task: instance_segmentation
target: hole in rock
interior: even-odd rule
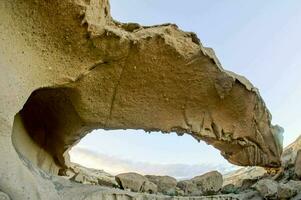
[[[77,89],[67,88],[42,88],[33,92],[21,110],[15,117],[12,138],[14,146],[20,157],[28,168],[32,169],[36,167],[54,175],[68,176],[72,180],[85,184],[85,180],[75,180],[79,175],[79,171],[75,171],[74,164],[70,163],[69,154],[71,157],[71,161],[79,164],[85,167],[98,169],[99,173],[103,170],[113,175],[125,172],[135,172],[145,175],[168,175],[178,179],[186,179],[203,174],[206,172],[216,170],[224,174],[236,168],[223,158],[217,149],[203,142],[199,142],[188,134],[180,136],[173,132],[167,134],[160,132],[146,132],[141,129],[131,129],[131,126],[125,126],[124,129],[113,127],[106,127],[104,131],[104,125],[98,122],[94,123],[88,121],[83,118],[85,112],[77,112],[82,109]],[[116,186],[114,183],[108,181],[95,184],[110,186]],[[110,180],[114,179],[114,176],[108,175]]]
[[[134,130],[130,129],[124,130],[108,130],[98,129],[85,136],[80,142],[71,149],[70,154],[71,161],[86,167],[103,170],[113,175],[128,172],[134,172],[145,175],[149,174],[156,175],[168,175],[180,179],[190,178],[210,171],[217,170],[223,173],[227,173],[236,167],[227,162],[220,154],[218,150],[202,141],[198,142],[189,135],[178,136],[176,133],[164,134],[160,132],[151,132],[147,133],[142,130]]]

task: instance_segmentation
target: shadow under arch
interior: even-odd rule
[[[69,161],[68,154],[64,153],[69,149],[69,146],[65,144],[74,144],[90,130],[84,124],[74,107],[71,98],[75,101],[78,97],[76,90],[69,88],[41,88],[32,93],[21,111],[15,116],[12,137],[13,143],[18,153],[25,157],[39,167],[46,171],[56,174],[60,168],[66,168]],[[82,136],[79,137],[73,137],[78,134]]]

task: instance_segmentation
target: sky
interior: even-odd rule
[[[258,89],[273,117],[273,124],[278,124],[284,128],[284,146],[294,141],[301,133],[301,102],[301,82],[300,78],[301,68],[301,1],[297,0],[264,0],[235,1],[217,0],[142,0],[111,0],[111,12],[114,19],[123,22],[137,22],[144,25],[151,25],[169,22],[175,23],[182,29],[186,31],[192,31],[196,33],[204,46],[211,47],[215,50],[217,56],[225,69],[233,71],[248,78]],[[183,166],[193,166],[197,169],[204,165],[203,170],[208,171],[221,166],[231,166],[220,156],[218,151],[202,142],[198,143],[189,136],[178,137],[174,134],[166,135],[158,133],[146,134],[141,131],[128,130],[126,131],[108,132],[101,130],[97,130],[85,137],[77,147],[77,153],[71,152],[71,158],[87,165],[87,160],[83,161],[83,153],[97,155],[106,159],[111,158],[119,163],[128,163],[126,169],[149,173],[145,169],[147,164],[166,165],[172,170],[172,165]],[[141,164],[132,164],[133,159]],[[178,177],[183,177],[179,172]]]

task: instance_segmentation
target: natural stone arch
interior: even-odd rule
[[[74,1],[62,1],[10,0],[0,2],[0,14],[3,20],[0,27],[1,42],[0,63],[1,68],[0,79],[0,127],[0,154],[3,159],[0,168],[0,175],[6,178],[0,180],[0,186],[13,199],[23,199],[28,196],[36,200],[45,196],[50,199],[57,199],[64,187],[53,184],[53,180],[32,166],[25,168],[13,147],[14,141],[16,149],[21,148],[22,144],[18,144],[18,137],[12,137],[14,115],[16,120],[31,121],[31,113],[24,112],[35,98],[43,101],[43,96],[58,92],[65,97],[72,112],[76,113],[75,122],[79,119],[85,125],[83,131],[76,127],[69,132],[72,137],[56,144],[52,139],[45,149],[49,157],[49,166],[52,158],[61,167],[67,164],[63,153],[78,140],[90,129],[101,127],[109,129],[130,128],[140,128],[146,130],[161,130],[165,132],[175,131],[180,134],[185,133],[191,134],[197,139],[203,140],[221,150],[223,154],[230,162],[241,165],[257,165],[269,167],[280,166],[280,156],[282,149],[279,129],[271,124],[271,117],[257,90],[245,78],[223,70],[212,49],[203,47],[194,33],[180,31],[176,25],[169,24],[147,27],[132,23],[124,24],[113,20],[110,15],[108,0]],[[22,190],[14,191],[16,180]],[[58,145],[58,150],[52,150],[53,145]],[[70,194],[64,193],[64,197],[71,198]],[[25,106],[20,115],[15,115]],[[40,191],[52,191],[44,194]],[[27,179],[21,179],[26,175]]]
[[[221,71],[210,58],[203,58],[202,62],[187,63],[177,56],[177,53],[172,51],[175,55],[164,55],[164,64],[158,56],[156,61],[145,59],[141,62],[142,54],[137,50],[134,55],[130,55],[120,61],[98,63],[91,69],[81,74],[76,79],[57,87],[49,88],[42,88],[34,91],[20,112],[21,119],[27,132],[38,145],[52,156],[54,161],[60,167],[65,169],[68,165],[68,150],[90,131],[97,128],[112,129],[142,129],[148,131],[159,130],[166,133],[173,132],[180,134],[189,134],[198,140],[203,140],[221,150],[223,156],[235,165],[257,165],[273,167],[278,165],[277,157],[273,157],[271,149],[266,145],[264,137],[269,137],[269,132],[263,134],[259,131],[270,131],[270,139],[274,139],[273,128],[256,122],[265,120],[269,123],[269,114],[266,110],[257,92],[251,91],[231,74]],[[160,55],[170,54],[169,48],[167,52],[161,51]],[[150,54],[158,54],[150,50]],[[164,65],[167,61],[168,65]]]

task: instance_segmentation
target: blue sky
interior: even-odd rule
[[[146,25],[150,25],[170,22],[178,24],[181,29],[197,33],[204,46],[212,47],[215,51],[224,68],[245,76],[258,88],[273,116],[273,123],[281,125],[285,129],[284,138],[284,146],[290,143],[301,134],[301,90],[301,83],[300,79],[301,71],[301,1],[297,0],[264,0],[235,1],[225,0],[163,0],[111,0],[111,11],[114,18],[123,22],[136,22]],[[188,136],[180,137],[172,135],[133,133],[133,131],[127,131],[131,135],[126,135],[120,132],[109,134],[92,134],[86,137],[79,145],[87,147],[92,150],[123,159],[165,164],[177,163],[184,164],[200,164],[209,163],[213,165],[217,163],[224,164],[224,160],[215,149],[202,143],[198,143]]]

